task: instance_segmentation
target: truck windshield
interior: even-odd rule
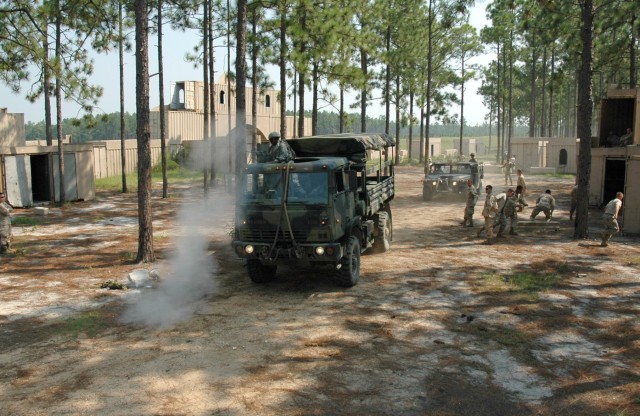
[[[328,177],[327,173],[321,172],[314,172],[310,173],[289,173],[288,202],[293,203],[322,204],[326,204],[328,200]],[[286,177],[286,173],[270,173],[268,174],[250,174],[246,175],[245,200],[262,203],[277,204],[281,203],[284,190],[284,182]]]

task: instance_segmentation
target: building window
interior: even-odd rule
[[[267,108],[270,108],[271,106],[271,100],[270,95],[266,95],[265,100],[265,104]]]
[[[559,165],[567,165],[568,158],[568,154],[566,149],[561,149],[559,153]]]
[[[219,98],[219,103],[221,104],[225,104],[225,93],[224,91],[220,91]]]

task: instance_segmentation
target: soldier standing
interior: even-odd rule
[[[483,244],[492,244],[493,231],[493,227],[495,220],[497,214],[499,210],[497,202],[495,197],[492,193],[492,186],[488,184],[485,188],[486,193],[486,197],[482,213],[485,221],[484,224],[484,229],[487,234],[487,239]],[[478,236],[481,234],[478,232]]]
[[[473,221],[473,217],[475,206],[477,202],[478,196],[478,192],[471,179],[468,179],[467,182],[468,187],[467,192],[467,196],[465,209],[464,214],[464,219],[461,223],[461,225],[470,227],[474,227]]]
[[[509,221],[510,228],[509,235],[518,235],[516,228],[517,226],[517,214],[518,198],[516,194],[512,188],[507,191],[507,196],[505,204],[503,210],[505,218]],[[499,231],[502,232],[503,228]]]
[[[11,215],[12,207],[6,201],[6,196],[4,192],[0,192],[0,253],[6,252],[10,250],[11,226]]]
[[[503,238],[503,232],[507,224],[504,209],[506,203],[507,197],[507,193],[501,193],[495,196],[498,206],[499,211],[497,215],[493,226],[494,230],[498,229],[496,236],[498,238]]]
[[[608,242],[613,234],[619,232],[620,228],[617,220],[624,196],[622,192],[617,192],[616,197],[607,204],[604,211],[603,216],[603,221],[604,231],[602,235],[601,247],[608,247]]]
[[[573,214],[575,213],[577,206],[577,195],[578,185],[575,185],[572,189],[570,195],[571,199],[570,212],[570,220],[573,220]]]
[[[502,166],[504,173],[505,181],[504,185],[512,185],[512,171],[515,165],[515,164],[514,160],[507,160]]]
[[[555,208],[555,199],[551,195],[551,190],[547,189],[544,193],[539,196],[536,201],[536,205],[531,214],[530,219],[533,220],[540,212],[544,212],[546,219],[550,220],[552,215]]]
[[[287,162],[295,158],[295,152],[291,148],[288,143],[280,138],[280,134],[277,132],[270,133],[268,138],[270,142],[269,151],[270,158],[274,161],[279,163],[283,162]]]
[[[517,169],[517,187],[521,187],[522,189],[521,195],[526,195],[527,185],[526,187],[526,182],[524,177],[523,172],[521,169]]]
[[[524,198],[524,193],[521,186],[519,184],[516,188],[515,193],[516,204],[517,210],[518,212],[522,212],[524,207],[528,206]]]

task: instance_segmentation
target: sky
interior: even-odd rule
[[[202,80],[202,68],[196,68],[184,58],[186,53],[191,52],[198,41],[198,35],[195,31],[185,32],[174,32],[166,29],[163,39],[165,104],[171,101],[171,82],[191,80]],[[115,50],[108,54],[93,53],[94,63],[94,72],[91,77],[91,83],[103,86],[104,91],[94,112],[96,114],[119,112],[119,92],[118,52]],[[26,122],[38,122],[44,120],[44,106],[42,98],[31,104],[24,96],[31,84],[24,82],[20,93],[15,94],[3,84],[0,84],[0,108],[6,107],[9,113],[24,113]],[[477,88],[481,86],[481,81],[473,81],[466,84],[465,97],[465,119],[467,125],[482,124],[487,111],[486,107],[482,104],[482,97],[477,95]],[[135,56],[131,53],[125,53],[124,75],[125,79],[125,112],[135,113]],[[478,1],[471,11],[471,23],[479,30],[486,25],[485,12],[486,2]],[[216,48],[216,79],[226,71],[227,53],[225,48]],[[158,68],[156,48],[157,42],[154,37],[149,43],[149,70],[151,74],[156,73]],[[63,118],[81,117],[83,113],[75,103],[68,101],[63,101]],[[158,78],[153,76],[150,80],[150,104],[152,109],[159,104],[158,85]],[[384,108],[380,102],[373,102],[367,109],[368,116],[375,118],[384,115]],[[270,71],[270,78],[278,85],[279,75],[275,66]],[[474,59],[472,63],[485,64],[490,59],[486,54]],[[347,97],[350,105],[355,98],[355,93]],[[287,109],[293,109],[293,103],[291,98],[287,104]],[[459,108],[453,107],[451,112],[459,114]],[[231,64],[233,67],[233,48]],[[311,100],[310,94],[306,102]]]

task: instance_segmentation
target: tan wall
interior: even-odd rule
[[[9,113],[0,111],[0,146],[25,146],[24,114],[20,113]]]
[[[511,154],[516,156],[516,164],[518,168],[523,169],[526,174],[532,167],[546,167],[546,141],[543,141],[538,138],[511,138]]]
[[[579,145],[579,139],[575,138],[549,138],[546,144],[546,166],[556,168],[556,172],[563,173],[577,173],[577,157]],[[564,149],[567,153],[567,162],[565,166],[561,166],[559,162],[560,156],[560,152]]]
[[[204,114],[195,112],[185,111],[168,111],[166,114],[167,143],[172,144],[179,144],[186,141],[202,140],[204,132]],[[279,115],[275,116],[269,115],[262,115],[257,118],[257,126],[259,136],[266,138],[271,131],[280,131],[280,119]],[[150,116],[151,140],[160,140],[160,115],[159,111],[151,111]],[[226,116],[217,115],[216,119],[215,128],[216,134],[212,137],[218,137],[227,136],[229,131],[229,122]],[[286,122],[287,126],[287,137],[291,137],[294,132],[294,116],[287,116]],[[305,132],[309,135],[311,131],[311,119],[305,116]],[[235,116],[232,116],[231,123],[231,130],[235,129],[236,124]],[[249,118],[246,125],[250,125],[251,121]]]
[[[204,87],[202,81],[179,81],[171,83],[171,90],[172,98],[167,115],[167,138],[170,143],[180,143],[183,141],[202,140],[204,130],[204,102],[203,95]],[[222,75],[214,85],[214,103],[215,117],[211,129],[211,137],[227,136],[236,126],[236,97],[233,83],[229,92],[227,87],[226,78]],[[279,90],[273,89],[264,89],[259,92],[256,109],[257,119],[256,126],[262,136],[267,137],[270,131],[280,131],[280,115],[281,107],[279,99]],[[159,108],[151,111],[151,139],[160,139]],[[246,87],[246,124],[251,126],[252,103],[251,99],[252,88]],[[297,127],[294,116],[287,116],[287,137],[297,137]],[[307,136],[311,134],[311,119],[305,116],[304,131]],[[221,96],[224,92],[224,100],[221,104]]]
[[[625,232],[640,233],[640,184],[637,183],[637,178],[640,177],[640,155],[635,155],[628,157],[626,169],[626,189],[624,190],[623,219],[624,228]]]
[[[441,138],[429,138],[429,144],[433,151],[430,157],[437,156],[441,154]],[[412,158],[417,159],[419,158],[420,150],[420,138],[418,137],[413,139],[411,151]],[[423,158],[425,157],[427,148],[425,148],[423,154]],[[426,139],[423,139],[424,143],[425,147],[426,147]]]
[[[93,158],[94,174],[96,178],[101,178],[121,175],[122,171],[120,140],[109,140],[92,142],[88,143],[93,146]],[[125,140],[125,153],[126,173],[133,173],[137,168],[137,141],[134,139]],[[161,161],[161,145],[160,140],[150,140],[152,167]],[[178,146],[176,145],[167,144],[167,151],[171,154],[176,153]]]
[[[603,197],[605,185],[605,168],[607,159],[624,159],[626,166],[625,188],[623,191],[625,195],[621,219],[624,225],[624,231],[630,233],[640,233],[640,182],[636,181],[640,173],[640,147],[636,146],[629,146],[625,148],[596,148],[592,149],[591,162],[591,169],[589,195],[589,204],[592,206],[599,206],[607,202]]]

